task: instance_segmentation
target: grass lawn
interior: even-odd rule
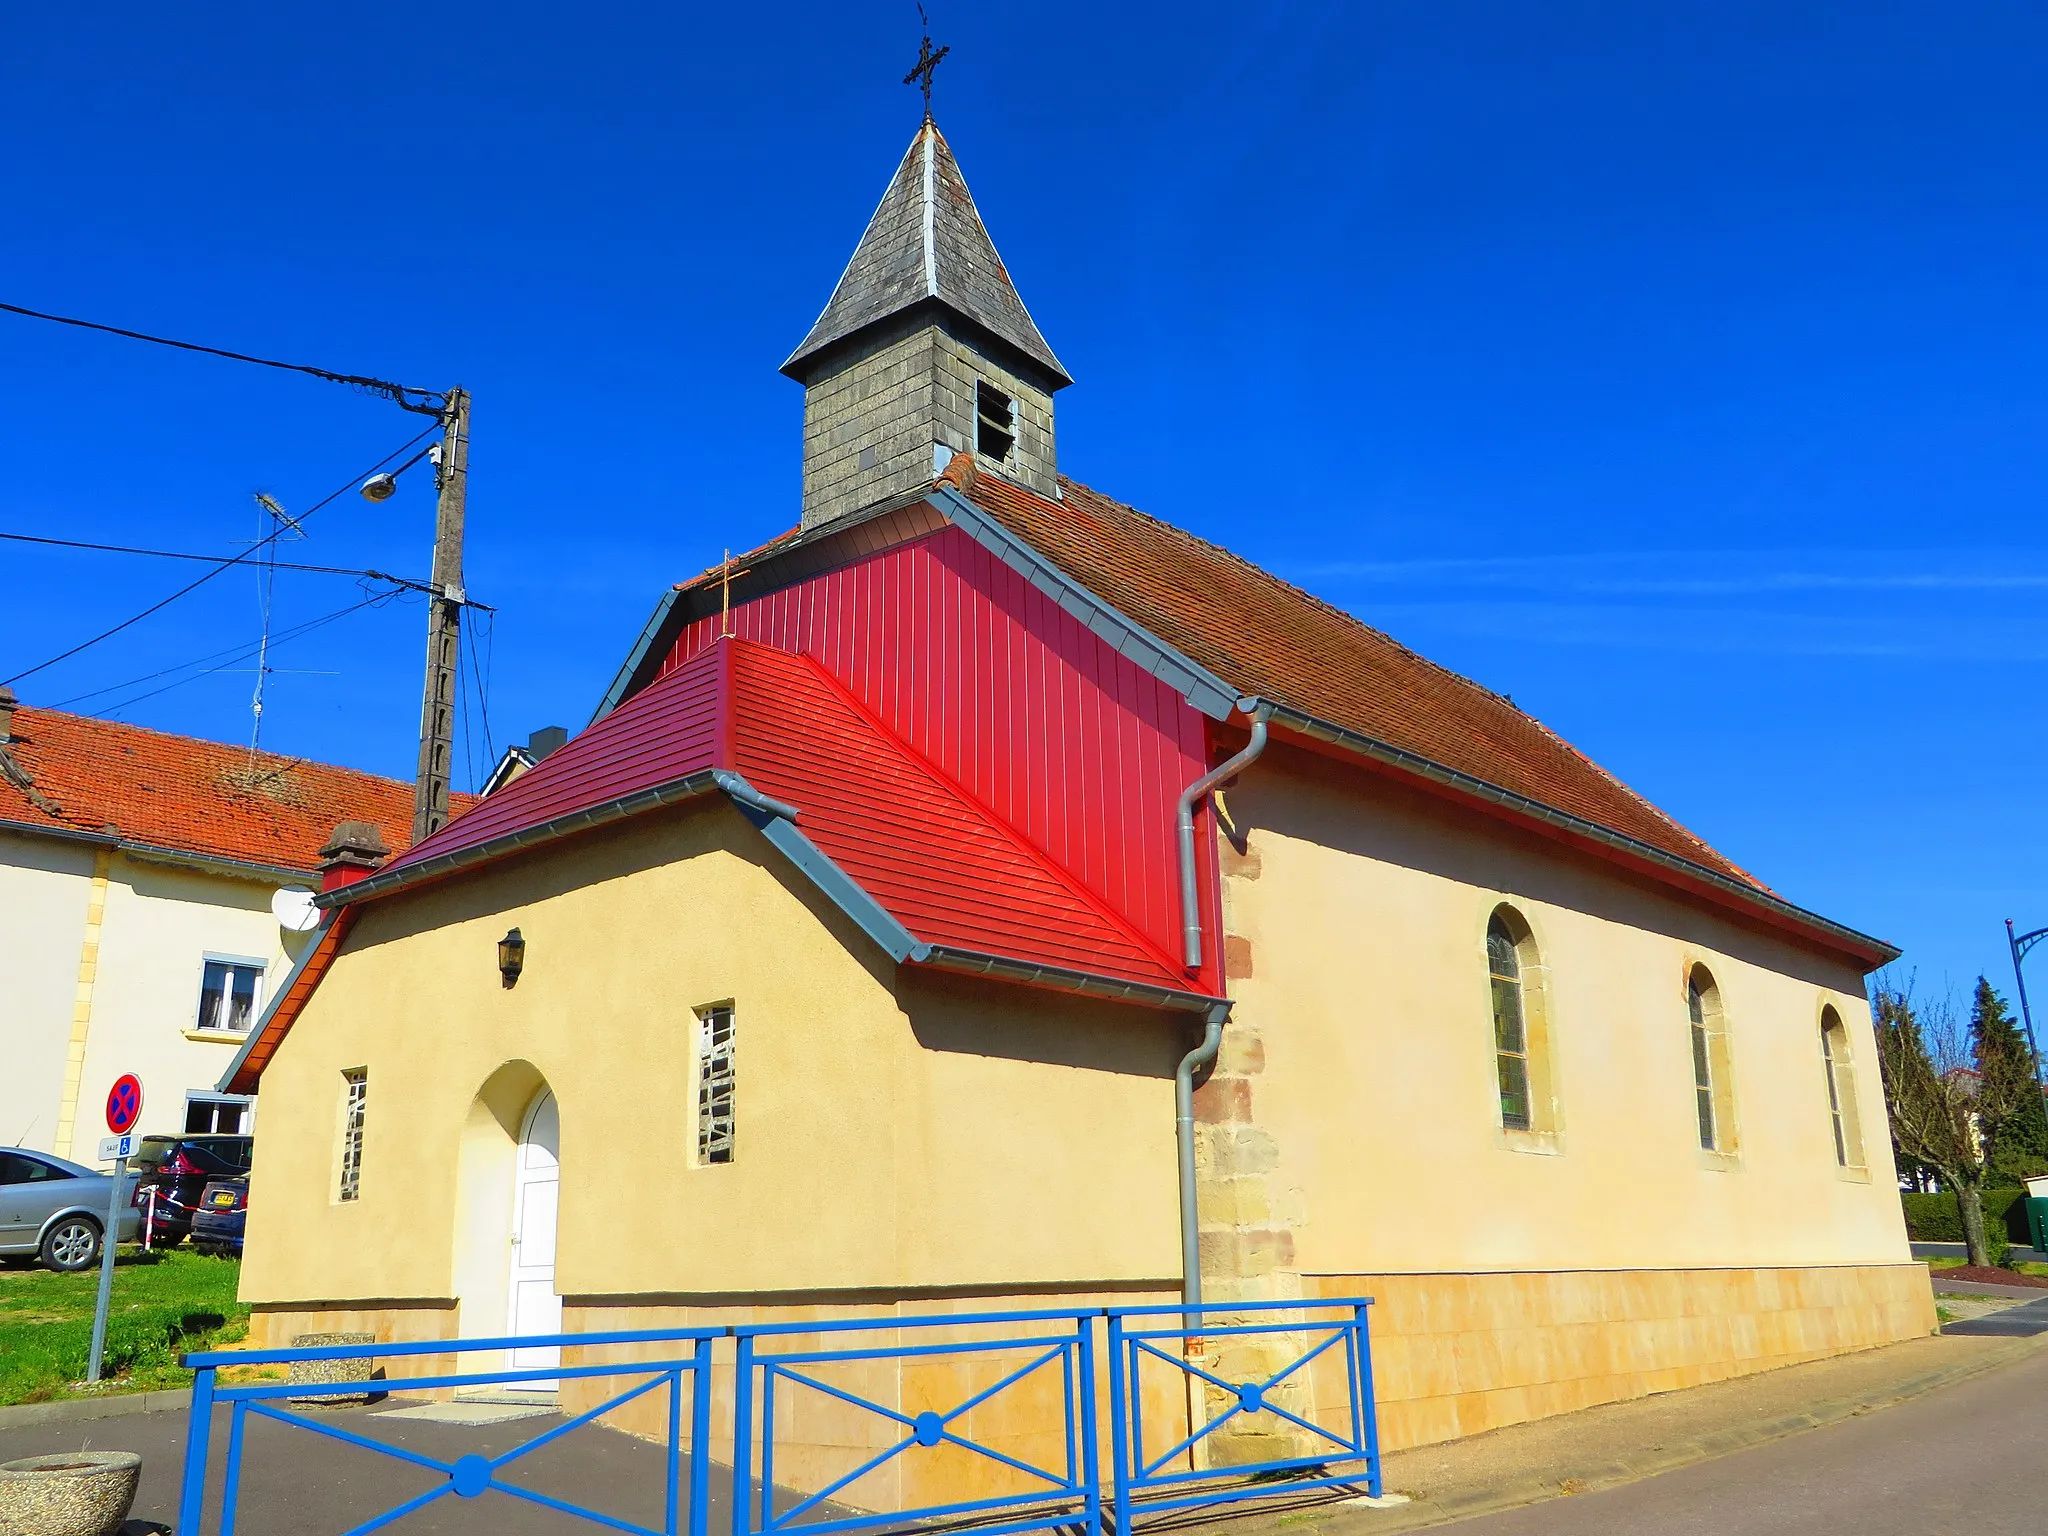
[[[181,1248],[152,1254],[126,1249],[117,1256],[103,1367],[111,1391],[134,1391],[183,1387],[192,1375],[176,1364],[179,1353],[237,1342],[246,1334],[249,1309],[235,1301],[240,1260],[206,1256]],[[72,1389],[86,1374],[99,1270],[75,1274],[0,1268],[0,1406],[83,1395]]]

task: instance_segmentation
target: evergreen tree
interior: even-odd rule
[[[1971,1012],[1971,1044],[1976,1066],[1995,1100],[2013,1104],[2013,1113],[1986,1133],[1987,1184],[1991,1187],[2017,1187],[2028,1174],[2048,1174],[2048,1112],[2035,1077],[2035,1064],[2029,1046],[2003,998],[1982,975],[1975,988]]]

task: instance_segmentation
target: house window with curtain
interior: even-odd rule
[[[209,955],[203,962],[202,985],[195,1027],[199,1030],[227,1033],[244,1033],[252,1027],[261,1005],[265,966],[261,962]]]
[[[1491,985],[1495,1052],[1501,1119],[1504,1128],[1525,1130],[1531,1127],[1531,1108],[1528,1029],[1521,964],[1516,941],[1502,917],[1497,913],[1488,924],[1487,947]]]

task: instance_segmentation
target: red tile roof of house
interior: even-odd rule
[[[1386,634],[1221,548],[1064,478],[1057,502],[990,474],[971,474],[956,460],[947,477],[1007,528],[1124,616],[1245,694],[1266,698],[1591,822],[1761,890],[1762,884],[1506,699],[1404,647]]]
[[[394,851],[410,843],[413,786],[364,772],[63,712],[20,706],[14,712],[7,754],[30,781],[26,787],[0,771],[0,824],[118,836],[126,842],[180,853],[313,875],[320,849],[340,821],[371,822]],[[453,808],[467,807],[472,796],[451,796]]]

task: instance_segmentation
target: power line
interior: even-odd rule
[[[247,561],[281,535],[285,529],[281,528],[239,555],[229,557],[194,581],[132,617],[48,660],[0,681],[0,686],[10,685],[51,667],[133,626],[237,564]],[[301,522],[354,487],[437,429],[430,426],[366,471],[355,476],[299,515]]]
[[[191,671],[191,675],[89,712],[94,718],[101,718],[185,684],[226,670],[256,654],[262,642],[249,642],[238,647],[68,699],[48,707],[58,709],[112,692],[118,692],[180,672]],[[398,598],[398,592],[373,593],[355,603],[271,636],[268,647],[273,650],[290,641],[369,607],[385,604]]]
[[[391,400],[405,409],[439,416],[446,402],[440,391],[421,389],[371,377],[341,373],[312,366],[259,357],[205,345],[148,334],[88,320],[62,316],[0,302],[0,311],[59,324],[281,370],[298,372],[328,381],[348,385]]]
[[[221,564],[231,563],[244,557],[188,553],[7,532],[0,532],[0,539],[47,546]],[[430,593],[435,590],[431,584],[371,569],[355,569],[279,561],[266,563],[266,567],[278,570],[372,578],[387,581],[411,589]]]

